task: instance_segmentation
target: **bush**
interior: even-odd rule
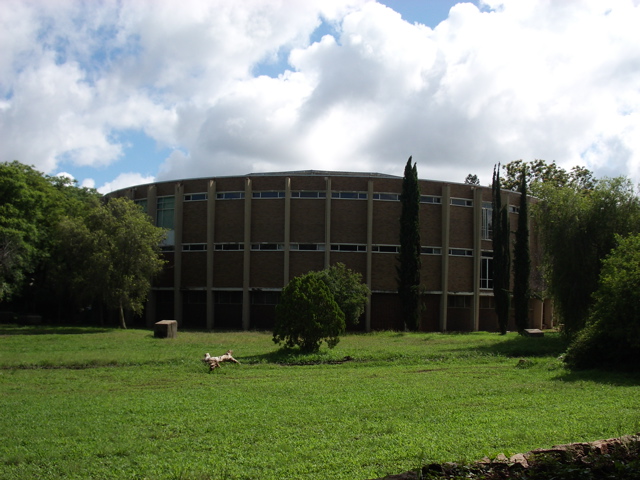
[[[587,325],[570,346],[564,361],[573,369],[598,367],[613,368],[628,370],[640,368],[640,235],[634,235],[626,238],[617,237],[618,245],[603,262],[598,288],[594,295],[594,304],[589,316]]]
[[[319,279],[323,281],[329,288],[337,304],[344,314],[346,323],[351,326],[357,325],[361,316],[364,312],[370,290],[366,285],[362,283],[362,275],[347,268],[343,263],[337,263],[327,269],[316,273]]]
[[[276,308],[276,321],[273,334],[273,341],[277,344],[284,343],[286,347],[292,348],[298,346],[302,352],[307,353],[318,352],[322,341],[326,341],[329,348],[333,348],[339,341],[339,335],[345,332],[345,316],[336,302],[332,293],[327,285],[318,278],[317,272],[311,272],[305,275],[297,277],[290,281],[283,291],[280,302]]]

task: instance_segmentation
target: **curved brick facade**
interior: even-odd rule
[[[308,171],[191,179],[142,185],[114,192],[109,196],[126,196],[143,205],[157,224],[171,229],[167,243],[163,248],[168,264],[155,284],[146,309],[146,325],[165,319],[176,319],[184,328],[247,329],[268,329],[273,326],[276,304],[282,288],[295,276],[340,262],[360,273],[373,294],[361,324],[363,330],[402,329],[396,287],[396,271],[402,178],[379,174]],[[424,308],[421,328],[426,331],[451,330],[496,330],[497,322],[493,309],[490,270],[492,248],[489,230],[491,187],[421,180],[422,284],[424,288]],[[531,300],[531,327],[541,327],[547,312],[542,301]],[[504,191],[504,202],[511,206],[511,223],[516,228],[519,193]],[[534,232],[531,238],[533,285],[537,284],[538,250]]]

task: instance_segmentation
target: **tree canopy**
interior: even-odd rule
[[[316,272],[310,272],[306,274],[292,279],[283,290],[280,301],[276,308],[276,321],[273,332],[273,341],[277,344],[284,343],[285,347],[292,348],[298,346],[303,353],[310,353],[318,351],[322,342],[326,342],[329,348],[333,348],[339,341],[339,337],[345,330],[345,315],[335,300],[330,288],[321,280]]]
[[[508,214],[508,205],[503,205],[502,200],[500,176],[500,164],[493,171],[492,196],[492,236],[493,258],[493,286],[495,306],[499,329],[502,335],[507,334],[510,304],[511,252],[510,241],[510,226]]]
[[[358,324],[360,318],[364,312],[370,291],[366,284],[362,283],[362,275],[349,269],[342,263],[338,262],[327,269],[317,272],[318,278],[326,284],[333,295],[334,299],[344,314],[347,325],[353,326]]]

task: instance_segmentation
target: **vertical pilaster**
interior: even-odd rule
[[[174,210],[174,291],[174,317],[180,327],[183,321],[183,301],[181,288],[182,272],[182,248],[183,226],[183,213],[184,185],[180,182],[175,185]]]
[[[329,268],[330,264],[331,238],[331,187],[331,180],[330,176],[325,178],[326,184],[325,214],[325,243],[324,266],[325,269]]]
[[[289,283],[290,269],[290,247],[291,225],[291,178],[287,177],[285,180],[285,200],[284,209],[285,207],[284,219],[284,283],[283,287]]]
[[[373,200],[374,184],[373,179],[369,179],[368,183],[367,204],[367,240],[366,263],[366,284],[369,288],[369,292],[365,309],[365,330],[370,333],[371,329],[371,299],[372,277],[372,257],[373,223]]]
[[[473,262],[473,295],[472,318],[472,331],[479,331],[480,287],[481,266],[482,256],[481,246],[482,232],[482,188],[478,186],[474,188],[473,203],[473,249],[474,253]]]
[[[442,202],[442,266],[441,279],[442,292],[440,306],[440,316],[439,327],[442,332],[447,331],[448,299],[449,267],[449,254],[450,232],[450,185],[443,185],[441,198]]]
[[[147,213],[151,218],[153,224],[157,225],[157,197],[155,185],[149,185],[147,192]],[[146,322],[147,327],[152,327],[156,321],[156,314],[157,296],[154,289],[150,293],[145,310]]]
[[[207,193],[207,247],[206,270],[206,329],[213,330],[215,323],[215,317],[214,294],[213,288],[214,272],[215,264],[214,266],[215,232],[216,182],[213,179],[208,182]]]
[[[244,217],[244,241],[243,264],[243,293],[242,316],[242,329],[247,331],[250,327],[250,279],[251,267],[250,263],[251,255],[251,220],[252,184],[251,180],[248,176],[245,181]]]

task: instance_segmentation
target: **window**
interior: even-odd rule
[[[449,255],[454,256],[459,256],[472,257],[473,255],[473,250],[469,249],[449,249]]]
[[[332,192],[331,196],[332,198],[341,199],[367,199],[367,193],[361,192]]]
[[[251,304],[256,305],[277,305],[280,300],[280,295],[281,295],[279,291],[251,291]]]
[[[385,253],[399,253],[400,248],[399,246],[391,245],[376,245],[372,246],[372,252]]]
[[[473,205],[473,200],[460,198],[451,198],[450,200],[450,204],[455,206],[459,206],[472,207]]]
[[[481,261],[481,268],[480,289],[493,289],[493,252],[487,252],[483,251]]]
[[[294,191],[296,192],[291,192],[291,197],[294,198],[326,198],[326,192],[322,191]]]
[[[208,194],[206,193],[197,193],[193,194],[185,194],[184,196],[184,200],[185,202],[194,201],[203,201],[208,199]]]
[[[157,200],[157,214],[156,223],[158,227],[166,228],[172,230],[174,229],[174,217],[175,199],[172,195],[168,197],[159,197]]]
[[[221,200],[243,199],[245,196],[244,192],[222,192],[216,194],[216,199]]]
[[[275,243],[260,243],[256,244],[252,244],[251,246],[251,250],[264,251],[279,251],[284,249],[284,245],[283,244]]]
[[[307,251],[325,251],[325,245],[323,244],[309,244],[294,243],[290,244],[290,250]]]
[[[441,255],[443,250],[439,247],[421,247],[421,254],[434,255]]]
[[[399,199],[400,195],[396,193],[375,193],[373,194],[373,198],[374,200],[395,201],[399,201]]]
[[[174,252],[175,250],[174,245],[161,245],[160,247],[160,251],[163,253],[167,253]]]
[[[214,291],[214,302],[217,304],[242,304],[243,298],[243,291]]]
[[[449,295],[447,298],[448,308],[471,308],[472,296],[468,295]]]
[[[509,213],[512,213],[519,214],[520,209],[519,206],[509,205]]]
[[[244,249],[244,244],[242,243],[218,243],[214,245],[214,249],[218,251],[243,251]]]
[[[134,200],[134,203],[142,208],[142,210],[146,213],[148,212],[147,207],[147,199],[140,199],[138,200]]]
[[[331,251],[348,252],[366,252],[366,245],[350,244],[331,244]]]
[[[492,217],[493,211],[491,202],[482,202],[482,239],[487,240],[492,240]]]
[[[480,296],[480,303],[479,307],[482,309],[493,309],[495,308],[495,304],[494,297],[492,296]]]
[[[435,204],[441,204],[442,202],[441,197],[437,196],[427,196],[425,195],[420,197],[420,203]]]
[[[284,198],[285,196],[285,192],[283,191],[261,191],[257,192],[253,192],[252,194],[252,198],[260,199],[275,198]]]
[[[182,246],[182,250],[186,252],[187,251],[191,252],[196,251],[206,251],[207,249],[207,245],[203,243],[194,243],[190,244],[183,244]]]

